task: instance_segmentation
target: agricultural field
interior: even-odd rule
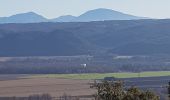
[[[110,77],[121,78],[128,78],[143,77],[151,77],[166,76],[170,76],[170,71],[151,71],[153,72],[149,72],[133,73],[127,73],[129,72],[121,73],[97,73],[81,74],[55,74],[39,75],[33,75],[30,77],[34,77],[49,78],[57,78],[72,79],[89,79],[87,80],[92,79],[102,79],[106,77]]]
[[[59,97],[66,93],[67,94],[71,96],[87,97],[92,95],[96,93],[95,89],[90,88],[90,84],[94,82],[93,78],[94,79],[101,79],[105,77],[116,77],[116,78],[124,81],[125,82],[125,86],[129,86],[134,85],[138,87],[143,89],[148,88],[146,89],[150,88],[153,90],[158,91],[159,94],[161,90],[162,91],[166,91],[166,88],[165,88],[168,83],[170,79],[170,72],[168,71],[161,71],[157,72],[149,72],[133,73],[117,73],[95,74],[57,74],[37,75],[0,75],[0,90],[4,90],[0,92],[0,97],[14,97],[12,96],[20,97],[24,97],[35,94],[39,94],[48,93],[54,97],[58,98]],[[140,76],[142,78],[137,78]]]
[[[95,93],[95,90],[90,88],[90,84],[91,80],[81,80],[67,79],[49,78],[20,78],[16,79],[12,79],[0,81],[0,90],[3,90],[1,91],[0,92],[0,97],[14,97],[12,96],[21,97],[26,97],[30,95],[38,94],[42,94],[47,93],[51,95],[53,97],[59,97],[66,93],[67,95],[76,96],[87,96],[91,95]],[[9,76],[10,78],[10,75]]]

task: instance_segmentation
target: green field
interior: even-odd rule
[[[34,75],[31,77],[40,77],[44,78],[42,77],[49,78],[59,78],[74,79],[103,79],[104,77],[108,77],[123,78],[127,78],[140,77],[138,76],[143,77],[149,77],[164,76],[170,76],[170,71],[157,71],[153,72],[149,72],[133,73],[126,73],[128,72],[124,73],[103,73],[105,74],[97,73],[81,74],[54,74],[38,75]]]

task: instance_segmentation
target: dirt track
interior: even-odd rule
[[[0,81],[0,97],[2,97],[17,96],[22,97],[30,95],[35,94],[49,93],[50,94],[54,97],[58,97],[64,94],[65,93],[72,96],[89,95],[90,95],[96,92],[95,91],[91,89],[90,90],[90,85],[88,83],[91,81],[89,80],[81,80],[65,79],[47,78],[30,78],[32,79],[28,79],[10,80]]]

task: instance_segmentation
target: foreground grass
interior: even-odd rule
[[[81,74],[54,74],[38,75],[34,75],[30,77],[34,77],[37,78],[35,77],[48,78],[58,78],[73,79],[103,79],[104,77],[108,77],[123,78],[129,78],[140,77],[138,76],[143,77],[149,77],[164,76],[170,76],[170,71],[157,71],[153,72],[149,72],[133,73],[126,73],[128,72],[124,73],[105,73],[103,74],[97,73]]]

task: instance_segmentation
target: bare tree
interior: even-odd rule
[[[97,93],[95,97],[96,99],[97,100],[160,100],[159,96],[158,96],[154,93],[150,91],[143,91],[135,87],[132,87],[128,89],[125,89],[123,85],[123,82],[119,81],[115,82],[111,81],[104,81],[100,83],[95,82],[92,87],[97,89]]]

